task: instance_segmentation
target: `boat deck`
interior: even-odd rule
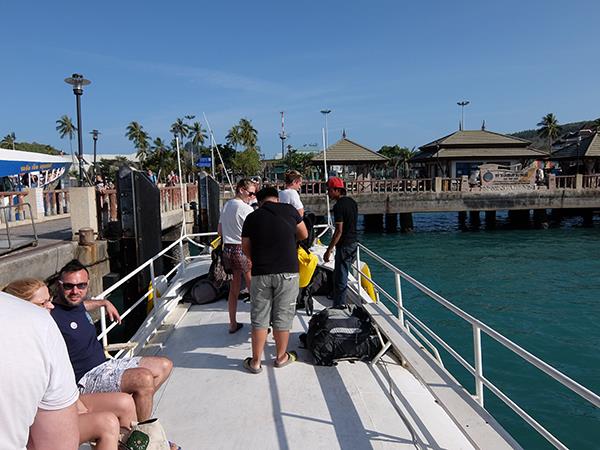
[[[262,374],[249,374],[242,366],[243,359],[251,354],[249,304],[239,302],[238,320],[245,325],[237,334],[228,334],[228,316],[225,300],[208,305],[192,306],[175,327],[158,354],[169,357],[175,364],[169,379],[155,397],[155,416],[160,418],[169,438],[187,450],[203,448],[290,449],[299,448],[355,449],[382,448],[467,449],[473,446],[420,382],[391,356],[386,356],[376,365],[344,361],[333,367],[313,366],[308,350],[300,348],[299,335],[307,330],[309,317],[300,311],[295,318],[288,349],[298,351],[299,361],[284,368],[273,368],[274,344],[271,334],[267,343]]]

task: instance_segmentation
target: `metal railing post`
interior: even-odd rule
[[[154,260],[152,260],[149,269],[150,269],[150,273],[152,286],[152,291],[154,307],[158,310],[160,305],[160,301],[158,291],[156,284],[155,272],[154,265]]]
[[[104,348],[108,345],[108,341],[107,334],[105,334],[106,330],[106,309],[103,305],[100,309],[100,317],[101,333],[103,334],[102,341],[103,348]]]
[[[357,247],[356,259],[357,269],[358,290],[359,297],[362,302],[362,289],[361,285],[362,279],[361,266],[360,253],[360,249],[361,248]]]
[[[403,302],[401,284],[401,277],[399,273],[395,273],[396,296],[398,312],[398,318],[400,323],[403,327],[405,326],[404,317],[404,313],[402,308],[403,306]]]
[[[482,379],[483,375],[482,354],[481,341],[481,328],[473,323],[473,325],[474,358],[475,374],[475,383],[476,395],[478,403],[483,407],[484,405],[484,400],[483,383]]]

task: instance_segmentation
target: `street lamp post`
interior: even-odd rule
[[[468,101],[459,101],[461,102],[457,102],[457,105],[461,107],[461,123],[460,130],[464,130],[464,107],[470,104],[470,102]]]
[[[283,160],[285,157],[285,142],[288,136],[287,136],[285,132],[284,119],[284,111],[280,111],[281,117],[281,130],[279,134],[279,138],[281,139],[282,157]]]
[[[101,134],[96,128],[89,133],[92,134],[93,142],[93,176],[95,179],[96,173],[97,151],[97,142],[100,134]]]
[[[580,150],[581,136],[578,136],[577,143],[577,160],[576,173],[579,174],[580,172]]]
[[[72,86],[73,86],[73,92],[76,97],[77,120],[78,142],[79,175],[79,186],[83,186],[83,147],[82,134],[81,111],[81,103],[80,98],[83,93],[83,86],[89,85],[91,81],[86,79],[80,74],[72,74],[72,76],[65,79],[64,81]]]
[[[328,178],[328,172],[326,154],[328,146],[328,116],[331,112],[332,111],[328,109],[324,109],[320,111],[324,116],[325,120],[325,126],[323,135],[324,155],[324,161],[325,179],[327,182]]]

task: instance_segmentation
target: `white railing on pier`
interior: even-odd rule
[[[397,307],[397,320],[403,328],[410,333],[415,330],[415,324],[459,362],[475,378],[475,395],[479,405],[484,406],[483,387],[487,388],[555,447],[562,449],[568,449],[564,444],[523,409],[499,388],[484,376],[483,357],[483,348],[481,342],[481,333],[484,333],[524,360],[561,384],[571,391],[596,407],[600,407],[600,396],[583,386],[521,347],[503,335],[464,311],[446,299],[384,259],[360,243],[354,268],[357,273],[358,283],[358,290],[360,291],[360,280],[364,278],[373,284],[375,290]],[[454,314],[470,324],[472,328],[473,342],[474,366],[470,364],[454,349],[438,335],[406,308],[403,303],[401,284],[402,279],[407,282]],[[360,272],[359,268],[361,264],[361,252],[365,254],[394,274],[396,289],[396,296],[391,295],[380,285],[376,281]],[[415,333],[431,348],[432,344],[419,333]],[[438,352],[434,349],[433,354],[442,363]]]

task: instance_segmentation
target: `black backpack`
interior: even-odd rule
[[[304,343],[307,349],[311,351],[316,365],[330,366],[335,365],[337,360],[343,359],[364,360],[371,360],[381,350],[381,343],[372,324],[370,317],[362,307],[356,306],[350,311],[330,308],[323,310],[311,318],[307,334],[300,335],[300,340]]]

